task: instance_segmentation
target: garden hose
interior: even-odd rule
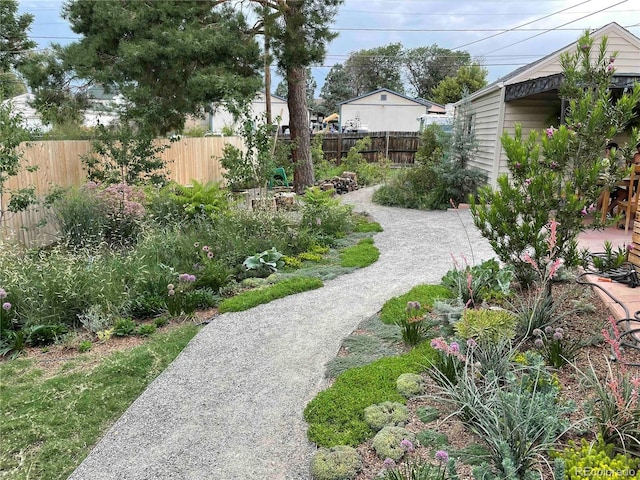
[[[640,310],[635,312],[632,318],[627,307],[618,299],[599,284],[589,281],[584,278],[587,275],[596,275],[626,284],[633,288],[640,285],[637,272],[632,264],[626,264],[619,268],[605,272],[600,272],[587,269],[576,278],[577,283],[583,285],[587,285],[598,288],[608,296],[615,303],[621,307],[626,316],[616,321],[616,325],[621,328],[622,332],[619,339],[621,347],[626,347],[640,350],[640,326],[636,327],[632,327],[631,322],[638,322],[640,325]],[[626,365],[640,367],[640,363],[630,362],[623,362],[614,355],[612,356]],[[614,354],[612,345],[612,354]]]

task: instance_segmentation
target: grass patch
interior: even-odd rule
[[[305,408],[304,417],[309,424],[308,435],[309,440],[325,447],[340,445],[356,446],[373,436],[374,432],[364,420],[363,411],[368,406],[386,401],[405,403],[406,399],[397,392],[396,385],[397,377],[403,373],[416,373],[422,370],[427,362],[426,356],[430,356],[433,351],[428,342],[424,342],[405,355],[383,358],[368,365],[348,370],[338,377],[330,388],[319,393]]]
[[[382,308],[380,318],[383,323],[388,324],[394,324],[396,320],[404,317],[406,313],[407,302],[412,301],[418,301],[424,307],[432,308],[435,300],[446,298],[451,298],[452,294],[448,288],[440,285],[418,285],[405,294],[391,299],[384,304]]]
[[[360,217],[356,219],[356,224],[354,230],[355,232],[366,233],[376,233],[384,231],[379,223],[374,221],[368,221],[366,218]]]
[[[346,267],[353,267],[362,268],[370,265],[379,259],[380,252],[373,244],[373,238],[366,238],[361,240],[355,245],[344,249],[340,254],[341,262],[341,266]]]
[[[294,277],[282,281],[278,283],[264,288],[246,291],[236,296],[223,300],[220,304],[218,309],[220,313],[231,312],[237,312],[247,310],[261,304],[267,303],[273,300],[297,293],[319,288],[323,286],[323,282],[319,278],[301,277]]]
[[[66,479],[86,456],[91,448],[111,425],[182,350],[198,331],[197,325],[189,324],[168,332],[156,334],[145,344],[128,351],[111,354],[95,367],[90,357],[82,357],[72,362],[72,368],[63,367],[53,375],[46,375],[29,359],[18,359],[0,364],[0,399],[2,422],[0,441],[0,470],[6,478],[19,479],[35,478],[50,479]]]

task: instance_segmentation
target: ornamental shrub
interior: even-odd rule
[[[503,262],[513,266],[517,279],[526,284],[530,281],[532,266],[522,257],[527,253],[545,269],[547,264],[540,264],[547,253],[547,226],[553,218],[558,222],[557,251],[548,263],[561,258],[568,267],[580,262],[576,238],[584,228],[583,215],[596,200],[602,188],[598,183],[599,176],[608,177],[613,182],[625,173],[623,169],[610,170],[610,159],[602,160],[606,143],[624,128],[635,117],[634,109],[640,100],[640,88],[630,89],[614,100],[609,88],[615,71],[614,64],[616,54],[609,52],[607,37],[602,38],[599,46],[594,44],[594,40],[587,32],[579,38],[575,53],[562,53],[560,59],[565,79],[558,94],[569,103],[564,118],[565,123],[557,128],[551,126],[545,132],[532,131],[524,137],[521,125],[517,125],[513,136],[506,132],[501,139],[506,156],[509,173],[499,176],[495,190],[488,186],[481,188],[478,200],[472,200],[472,211],[475,223]]]
[[[328,449],[322,448],[317,452],[312,461],[311,468],[311,472],[314,479],[319,480],[352,480],[362,468],[362,463],[359,455],[356,450],[352,447],[340,445]]]
[[[416,444],[416,439],[415,435],[404,427],[388,426],[380,430],[374,437],[372,441],[372,446],[379,457],[384,459],[389,458],[396,461],[403,457],[407,450],[403,443],[406,439],[410,445]]]
[[[582,438],[579,446],[573,441],[569,441],[569,447],[556,455],[560,465],[556,469],[556,474],[560,469],[564,476],[556,475],[556,478],[567,480],[578,480],[602,478],[625,479],[640,479],[640,459],[614,452],[614,445],[605,443],[600,435],[596,442],[591,444]]]
[[[496,342],[502,339],[510,339],[514,337],[517,318],[514,314],[505,310],[481,309],[468,309],[464,311],[462,318],[454,326],[455,331],[458,336],[466,340],[472,338],[482,343],[489,342]]]
[[[421,375],[412,373],[404,373],[397,378],[396,385],[399,393],[405,397],[408,398],[423,394],[426,388],[425,379]]]
[[[407,409],[405,405],[395,402],[391,402],[387,401],[367,407],[364,411],[364,419],[371,428],[377,431],[388,426],[401,426],[405,425],[409,417]]]

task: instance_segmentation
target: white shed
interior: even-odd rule
[[[343,130],[348,129],[362,131],[393,131],[416,132],[420,130],[420,116],[427,114],[445,114],[444,106],[419,98],[414,99],[385,88],[382,88],[339,103],[340,126]]]

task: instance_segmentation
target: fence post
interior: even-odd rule
[[[341,131],[339,134],[338,132],[337,147],[337,164],[340,165],[342,156],[341,154],[342,150],[342,138],[343,134]]]
[[[385,158],[389,159],[389,142],[390,140],[389,135],[389,131],[385,132]]]

